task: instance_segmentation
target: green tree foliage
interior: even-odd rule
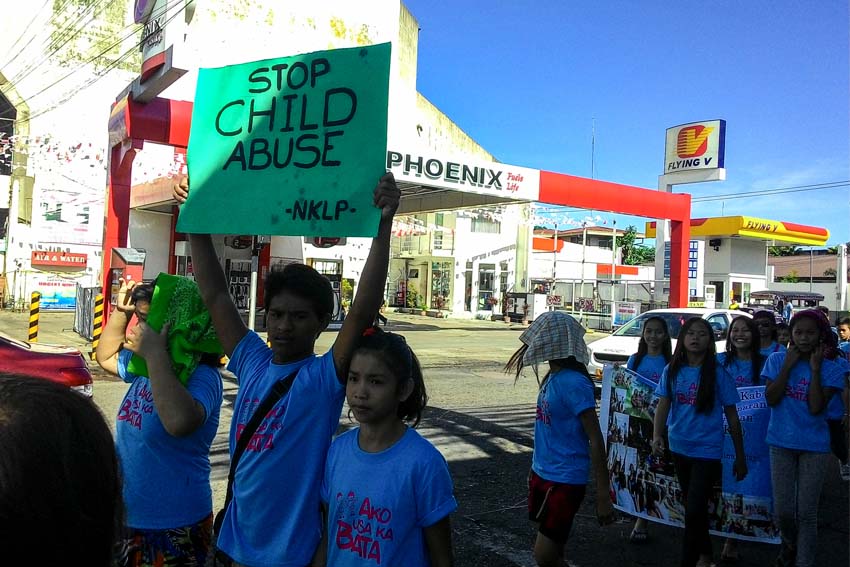
[[[141,40],[141,30],[134,36],[127,20],[127,4],[125,0],[53,0],[53,10],[51,40],[48,50],[55,53],[51,57],[62,65],[70,67],[89,61],[96,69],[115,68],[127,70],[137,70],[140,64],[140,54],[137,43]]]
[[[618,236],[617,241],[622,254],[623,264],[628,265],[642,265],[654,263],[655,253],[654,248],[635,244],[637,231],[635,226],[629,225],[622,235]]]
[[[778,283],[779,282],[792,283],[796,283],[800,281],[798,272],[796,270],[792,270],[785,276],[777,278]]]

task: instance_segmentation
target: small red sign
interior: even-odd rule
[[[31,265],[38,265],[60,267],[70,267],[85,268],[87,264],[87,254],[83,253],[52,252],[38,251],[33,251],[31,258]]]

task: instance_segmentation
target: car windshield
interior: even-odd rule
[[[649,312],[641,315],[630,321],[613,333],[614,336],[637,337],[641,336],[644,322],[651,317],[658,317],[664,320],[667,326],[669,334],[672,339],[676,339],[684,322],[691,318],[701,316],[697,313],[679,312],[673,312],[653,313]]]

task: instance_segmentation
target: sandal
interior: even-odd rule
[[[631,533],[628,540],[630,543],[637,544],[641,544],[647,542],[648,538],[648,532],[646,529],[642,529],[634,528]]]

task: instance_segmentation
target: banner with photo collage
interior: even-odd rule
[[[653,382],[623,367],[605,366],[603,377],[600,423],[605,434],[612,496],[616,508],[631,515],[667,525],[684,527],[684,506],[680,487],[669,455],[659,459],[651,454],[654,415],[658,402]],[[779,532],[773,521],[769,453],[765,440],[770,411],[764,399],[764,386],[738,388],[739,400],[737,407],[743,430],[745,450],[747,456],[748,476],[741,482],[736,482],[731,471],[735,454],[733,444],[724,420],[725,435],[722,459],[723,470],[722,487],[718,487],[709,503],[709,518],[712,534],[737,539],[779,544]]]

